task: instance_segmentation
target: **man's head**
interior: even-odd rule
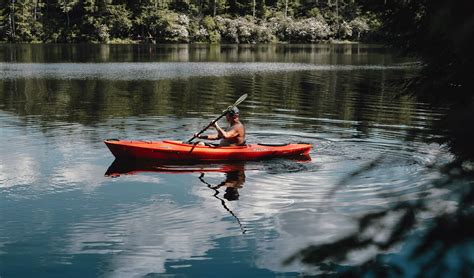
[[[238,108],[235,106],[228,110],[228,111],[226,115],[227,120],[235,119],[239,117],[240,112]]]

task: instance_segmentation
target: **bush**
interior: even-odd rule
[[[271,29],[265,23],[257,24],[253,19],[247,18],[240,18],[234,19],[224,18],[217,16],[215,20],[218,29],[220,33],[223,40],[227,42],[234,43],[253,43],[268,42],[272,41],[272,34]]]
[[[202,21],[203,27],[207,32],[207,41],[210,42],[220,42],[221,38],[217,25],[213,18],[209,16],[206,16]]]
[[[237,27],[234,23],[232,19],[225,18],[218,16],[216,16],[215,21],[222,39],[223,40],[227,42],[234,43],[239,43],[239,40]]]
[[[75,42],[79,41],[84,42],[102,42],[107,43],[110,37],[108,26],[102,23],[98,18],[92,16],[88,16],[83,19],[84,21],[82,25],[74,25],[69,29],[64,29],[61,36],[59,39],[60,41],[71,42]]]
[[[195,19],[190,21],[189,26],[189,36],[191,41],[196,42],[220,42],[220,35],[215,22],[213,18],[209,16],[205,16],[202,20]]]
[[[131,16],[131,12],[126,9],[125,5],[108,5],[107,8],[106,15],[104,19],[107,26],[110,31],[110,36],[113,38],[128,38],[129,36],[132,25]]]
[[[164,10],[145,9],[136,19],[136,27],[140,30],[142,30],[142,36],[153,40],[157,42],[189,42],[189,34],[188,30],[189,24],[189,19],[186,15]]]
[[[315,42],[330,38],[329,37],[332,33],[328,25],[322,18],[318,19],[314,18],[309,18],[296,21],[290,18],[283,19],[279,18],[272,18],[269,20],[269,24],[279,40],[283,41],[294,42]]]
[[[357,40],[359,40],[361,35],[361,34],[366,33],[370,31],[370,28],[366,19],[362,17],[358,17],[354,19],[349,23],[354,33],[357,34]]]
[[[209,34],[207,29],[203,26],[196,23],[192,23],[190,26],[189,30],[190,34],[190,37],[193,42],[208,42],[209,40]]]
[[[340,24],[339,29],[339,37],[343,39],[352,37],[353,32],[352,29],[351,25],[345,21],[344,21]]]
[[[109,33],[109,29],[107,25],[103,24],[101,24],[98,29],[98,38],[100,42],[106,43],[108,42],[110,37]]]
[[[306,13],[308,17],[310,17],[314,18],[319,21],[325,21],[325,20],[320,11],[318,8],[313,8],[311,9]]]

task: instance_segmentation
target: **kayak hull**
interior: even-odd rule
[[[267,159],[281,157],[287,157],[308,156],[311,149],[311,144],[251,144],[243,146],[214,147],[183,143],[179,141],[133,141],[111,139],[103,141],[112,153],[117,159],[128,160],[132,159],[137,160],[181,161],[243,161]]]

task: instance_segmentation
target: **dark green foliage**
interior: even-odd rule
[[[140,40],[155,42],[187,42],[189,38],[188,29],[189,19],[185,15],[172,12],[167,10],[163,10],[148,8],[136,18],[135,23],[141,35]]]
[[[220,42],[222,37],[227,42],[253,43],[273,41],[277,37],[281,39],[286,37],[275,33],[268,33],[268,20],[279,14],[292,22],[298,22],[296,33],[305,31],[313,21],[301,21],[305,18],[313,18],[318,22],[325,22],[329,24],[331,38],[359,38],[370,30],[361,20],[351,22],[356,18],[362,18],[360,6],[355,1],[316,1],[302,0],[298,1],[280,0],[192,0],[188,1],[180,0],[54,0],[5,0],[0,3],[0,41],[23,42],[99,42],[104,43],[118,41],[157,42]],[[210,16],[212,18],[220,17],[231,21],[240,22],[237,29],[228,32],[200,21]],[[322,39],[328,39],[330,35],[318,36],[312,35],[304,36],[289,36],[289,41],[312,42]],[[247,27],[256,29],[250,32]]]
[[[130,31],[132,27],[131,12],[126,9],[125,5],[109,5],[106,10],[105,16],[104,20],[110,31],[110,36],[113,38],[129,38],[130,34]]]
[[[4,36],[11,41],[18,42],[30,42],[38,40],[42,29],[42,12],[41,14],[42,3],[38,1],[28,0],[5,0],[0,6],[0,33],[4,38]]]

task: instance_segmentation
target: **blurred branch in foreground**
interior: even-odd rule
[[[457,203],[455,207],[443,206],[441,200],[426,199],[421,196],[415,201],[405,202],[400,202],[387,209],[367,214],[358,219],[358,228],[352,233],[334,242],[318,245],[313,245],[301,250],[287,259],[284,263],[288,264],[296,260],[300,260],[304,263],[316,266],[319,271],[328,274],[336,272],[341,276],[354,274],[363,275],[387,275],[425,277],[431,277],[451,275],[458,277],[468,277],[474,273],[474,256],[471,250],[474,243],[474,228],[472,224],[474,220],[474,172],[473,165],[465,163],[462,167],[453,163],[441,170],[445,175],[434,183],[437,189],[447,189],[451,190],[445,197],[446,201],[453,201]],[[343,267],[341,265],[351,265],[350,259],[355,256],[366,257],[364,261],[353,266]],[[403,260],[390,258],[390,253],[400,252]]]

